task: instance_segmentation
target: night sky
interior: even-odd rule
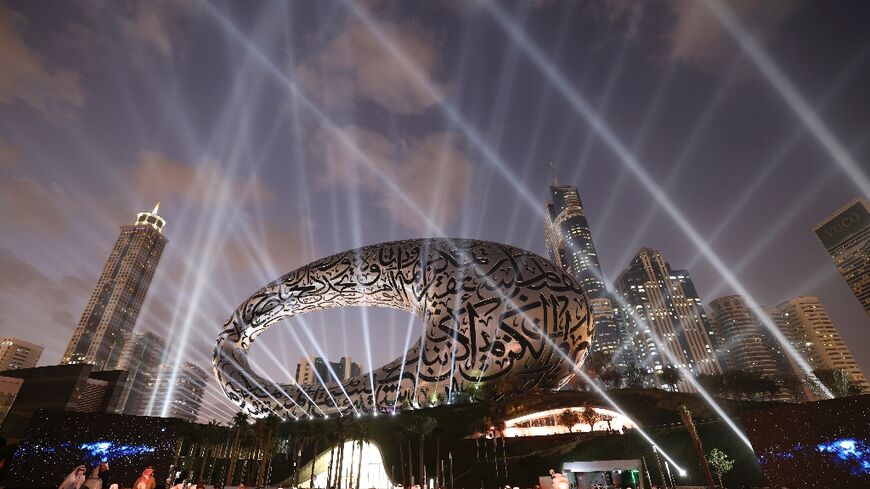
[[[674,268],[689,268],[704,303],[735,291],[625,163],[601,129],[610,130],[742,284],[764,306],[802,295],[818,295],[864,371],[870,372],[869,320],[810,228],[867,188],[847,174],[783,95],[704,3],[691,1],[367,2],[115,2],[0,1],[0,332],[46,346],[40,365],[58,363],[120,229],[160,200],[169,241],[136,328],[166,335],[180,353],[172,358],[208,366],[219,326],[246,297],[276,277],[313,259],[357,246],[397,239],[443,235],[500,241],[544,254],[543,211],[552,179],[547,163],[554,162],[560,182],[578,186],[608,282],[615,279],[642,245],[659,248]],[[732,1],[725,3],[847,153],[866,181],[870,146],[870,2]],[[420,322],[403,312],[355,309],[318,313],[270,330],[252,351],[253,364],[280,381],[293,374],[300,355],[315,343],[334,360],[346,353],[362,364],[379,366],[403,352],[410,323],[412,341],[421,329]],[[213,380],[207,418],[224,416],[232,408],[217,395]],[[577,111],[570,101],[585,103],[592,112]],[[295,328],[304,346],[296,344],[288,328]]]

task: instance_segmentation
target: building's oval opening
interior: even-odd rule
[[[332,375],[346,378],[358,370],[359,374],[370,372],[403,355],[414,341],[418,340],[423,330],[422,320],[411,313],[395,309],[379,307],[345,307],[318,311],[290,318],[266,331],[251,349],[248,358],[252,367],[265,377],[279,383],[289,383],[292,379],[302,383],[314,383],[324,375],[324,370]],[[305,357],[315,360],[319,357],[323,362],[320,369],[307,369],[301,366]]]

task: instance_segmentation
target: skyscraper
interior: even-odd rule
[[[116,369],[125,344],[130,337],[156,268],[167,240],[161,233],[166,221],[157,214],[159,202],[152,211],[139,213],[133,225],[122,226],[120,234],[98,280],[97,284],[62,359],[62,364],[88,363],[94,365],[96,370]]]
[[[144,412],[152,396],[160,366],[164,363],[168,351],[165,340],[151,332],[145,333],[135,333],[127,343],[122,353],[118,368],[127,371],[127,380],[118,405],[118,411],[125,414],[138,415]]]
[[[343,357],[337,362],[329,362],[320,357],[303,357],[297,365],[295,379],[298,384],[316,384],[322,381],[326,383],[333,382],[340,382],[361,375],[361,370],[360,366],[352,361],[351,357]]]
[[[868,315],[870,315],[870,202],[863,198],[856,198],[812,228],[814,232],[833,259],[839,271]]]
[[[179,418],[191,422],[196,421],[201,406],[209,376],[203,369],[190,362],[186,362],[178,366],[174,381],[173,375],[174,365],[164,365],[156,379],[154,402],[141,414],[152,416],[162,416],[164,406],[168,406],[165,417]],[[167,399],[170,395],[171,397],[167,405]]]
[[[796,399],[800,394],[789,390],[798,377],[782,347],[759,318],[750,310],[741,296],[733,295],[714,299],[710,304],[710,319],[711,329],[718,338],[717,354],[723,370],[752,372],[773,380],[784,380],[784,387],[778,395],[778,400]]]
[[[817,297],[799,297],[777,305],[777,323],[784,335],[814,370],[840,369],[844,371],[865,390],[870,390],[870,385],[855,361]]]
[[[0,337],[0,371],[35,367],[43,351],[44,347],[13,337]]]
[[[722,371],[708,333],[709,323],[699,297],[687,272],[673,269],[665,261],[660,251],[642,247],[629,267],[619,277],[616,283],[624,303],[632,310],[628,318],[635,349],[636,361],[651,374],[661,372],[665,367],[688,368],[694,374],[718,374]],[[674,387],[681,391],[690,392],[695,390],[684,381],[679,381]],[[659,376],[654,374],[654,382],[659,388],[663,385]],[[660,347],[667,349],[667,353],[660,351]]]
[[[595,323],[595,330],[592,346],[592,350],[615,354],[620,351],[623,341],[612,302],[605,285],[597,252],[593,242],[587,218],[576,186],[560,185],[553,169],[554,184],[550,187],[552,201],[546,203],[548,221],[545,227],[545,237],[550,259],[579,283],[589,300]]]

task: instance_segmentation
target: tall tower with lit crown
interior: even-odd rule
[[[578,282],[589,300],[594,318],[595,330],[592,347],[595,350],[613,354],[620,357],[617,361],[624,362],[624,358],[616,353],[622,353],[622,336],[612,302],[604,283],[599,260],[585,212],[576,187],[559,184],[552,162],[550,165],[554,183],[550,187],[552,201],[546,203],[547,215],[548,219],[545,228],[545,239],[551,260]]]
[[[152,211],[138,213],[134,224],[122,226],[120,234],[106,262],[94,290],[62,359],[63,364],[86,363],[95,365],[95,370],[107,370],[117,368],[126,342],[130,337],[167,240],[161,231],[167,222],[158,214],[159,201]]]

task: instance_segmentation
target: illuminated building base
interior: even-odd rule
[[[314,479],[314,487],[325,488],[330,477],[332,486],[338,487],[338,480],[343,481],[343,487],[382,488],[392,487],[389,477],[384,467],[384,462],[379,448],[375,445],[367,442],[363,442],[361,451],[358,441],[349,441],[344,444],[344,456],[339,460],[338,455],[340,447],[338,446],[319,454],[315,462]],[[311,488],[311,461],[300,469],[300,488]],[[342,467],[341,473],[328,473],[334,449],[336,458],[333,458],[333,467]],[[281,483],[281,486],[290,486],[293,482],[291,478]],[[358,477],[361,483],[357,486]]]
[[[626,429],[638,428],[628,417],[611,410],[595,407],[575,407],[571,408],[562,408],[536,412],[505,421],[504,437],[543,436],[573,432],[606,431],[620,432]],[[599,415],[599,419],[592,427],[587,423],[578,420],[576,424],[569,428],[562,423],[559,418],[562,413],[567,410],[575,411],[578,415],[586,409],[591,409]]]

